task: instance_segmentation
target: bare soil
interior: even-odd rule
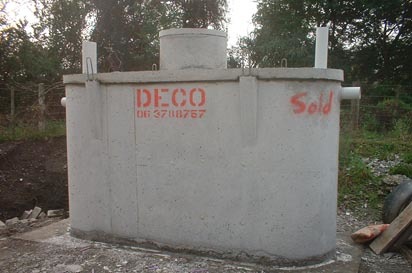
[[[64,136],[48,139],[0,143],[0,220],[4,221],[11,218],[21,216],[24,210],[29,210],[36,206],[40,206],[44,212],[50,209],[68,209],[67,161],[66,152],[66,138]]]

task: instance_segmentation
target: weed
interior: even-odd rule
[[[402,118],[395,121],[394,127],[391,133],[394,137],[398,138],[404,141],[408,140],[410,137],[410,133],[412,130],[412,122],[408,119],[402,119]]]
[[[407,152],[403,154],[402,157],[403,161],[408,164],[412,164],[412,152]]]
[[[398,174],[407,176],[410,178],[412,178],[412,164],[405,163],[401,163],[391,168],[389,172],[391,174]]]
[[[376,116],[369,112],[365,112],[367,113],[364,113],[362,118],[361,127],[363,132],[371,133],[371,132],[375,133],[375,132],[379,131],[380,127],[380,123],[377,121]]]
[[[339,188],[338,199],[339,205],[351,209],[356,215],[366,211],[374,218],[378,218],[380,214],[380,209],[383,205],[382,190],[381,192],[382,184],[382,179],[373,175],[369,168],[366,165],[359,157],[353,155],[348,167],[340,170],[339,173]]]
[[[64,121],[50,121],[46,123],[46,127],[44,131],[39,130],[36,126],[24,124],[19,124],[15,126],[11,127],[3,128],[0,127],[0,142],[24,140],[29,139],[39,139],[47,137],[53,137],[65,135],[66,132],[65,123]]]

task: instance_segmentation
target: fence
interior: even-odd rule
[[[0,89],[0,134],[6,129],[18,126],[29,126],[35,128],[36,126],[39,131],[44,131],[48,122],[53,121],[64,121],[65,117],[65,108],[61,106],[60,101],[63,96],[64,98],[64,85],[60,82],[50,84],[46,84],[42,83],[38,84],[25,84],[23,85],[16,83]]]
[[[392,85],[365,85],[361,85],[362,93],[362,99],[359,101],[342,101],[341,108],[341,129],[346,132],[354,132],[360,130],[364,130],[372,132],[386,133],[393,130],[402,129],[411,133],[412,127],[412,86]]]
[[[412,86],[388,85],[370,85],[362,84],[362,99],[359,101],[342,101],[341,110],[341,128],[343,132],[355,132],[361,129],[376,132],[387,132],[392,130],[401,129],[411,132],[412,128]],[[64,85],[60,82],[49,84],[13,84],[6,87],[8,88],[0,88],[0,133],[8,128],[21,125],[34,127],[41,131],[45,129],[47,123],[51,121],[65,121],[65,108],[61,106],[60,101],[64,94]]]

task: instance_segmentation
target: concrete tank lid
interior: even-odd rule
[[[304,81],[319,80],[336,81],[343,82],[343,71],[336,69],[300,68],[255,68],[251,69],[247,68],[239,68],[237,69],[215,69],[211,70],[207,69],[168,70],[152,71],[124,72],[101,73],[94,75],[93,79],[102,83],[113,84],[144,83],[157,83],[162,82],[166,83],[181,82],[233,81],[238,81],[240,76],[253,76],[260,80],[293,80]],[[77,74],[75,75],[63,75],[63,84],[84,84],[87,79],[87,74]]]
[[[224,38],[228,37],[227,36],[226,32],[221,31],[212,29],[196,28],[182,28],[176,29],[178,28],[175,28],[171,29],[161,30],[159,33],[159,37],[173,36],[180,35],[202,35],[219,36]]]

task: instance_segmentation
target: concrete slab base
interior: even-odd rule
[[[167,272],[257,272],[267,272],[282,273],[291,272],[332,273],[357,273],[359,268],[363,251],[363,247],[353,244],[348,233],[338,233],[337,249],[336,258],[322,264],[312,266],[300,267],[284,267],[266,266],[205,257],[179,253],[174,253],[138,247],[107,244],[73,238],[69,233],[69,220],[66,219],[26,233],[16,235],[11,237],[13,239],[35,242],[41,245],[47,244],[49,248],[54,246],[60,249],[67,249],[68,253],[74,249],[82,251],[89,249],[98,249],[107,251],[106,255],[114,255],[113,259],[122,255],[125,257],[133,257],[135,264],[145,264],[149,260],[157,259],[159,268],[167,268]],[[98,268],[99,264],[93,265],[91,258],[87,256],[82,257],[83,261],[78,261],[92,268]],[[204,271],[199,271],[199,263],[205,268]],[[176,266],[176,261],[183,261],[185,262]],[[154,272],[162,272],[158,271],[151,271]]]

